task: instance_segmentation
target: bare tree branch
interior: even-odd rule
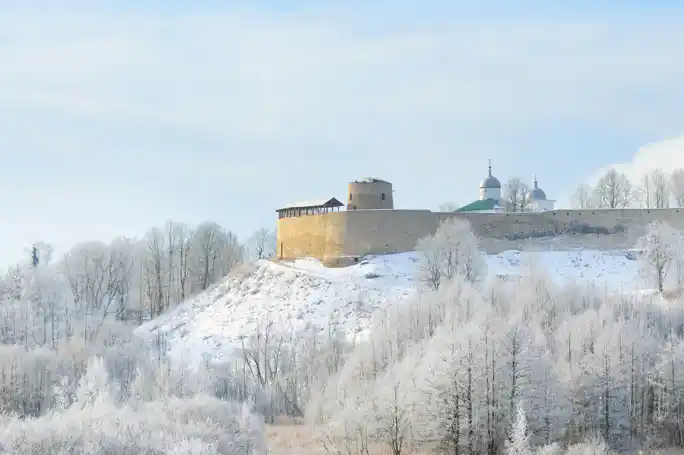
[[[596,196],[598,208],[625,208],[629,206],[632,201],[633,191],[631,183],[624,173],[620,173],[613,169],[609,169],[599,181],[596,186],[594,191]]]
[[[524,211],[527,201],[527,195],[530,187],[521,180],[522,179],[516,177],[508,180],[504,185],[504,193],[503,197],[504,201],[505,209],[510,212],[520,212]]]
[[[595,198],[593,197],[592,190],[591,186],[587,184],[581,184],[580,183],[573,194],[571,203],[573,208],[580,209],[587,209],[595,207]]]

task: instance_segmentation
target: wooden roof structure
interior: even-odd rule
[[[276,210],[276,212],[280,212],[291,209],[300,209],[323,208],[332,208],[341,207],[345,205],[333,196],[332,198],[315,200],[302,201],[292,204],[287,205]]]

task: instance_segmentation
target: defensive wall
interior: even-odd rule
[[[299,257],[314,257],[330,265],[343,265],[366,255],[412,251],[420,238],[434,233],[440,221],[453,217],[467,219],[485,251],[491,254],[513,249],[535,250],[540,249],[600,249],[631,248],[650,222],[658,220],[666,222],[676,228],[684,230],[684,209],[615,209],[557,210],[538,213],[480,213],[434,212],[427,210],[354,210],[279,219],[277,233],[277,258],[292,259]]]

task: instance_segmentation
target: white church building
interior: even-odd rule
[[[498,213],[505,212],[505,199],[502,195],[502,186],[499,180],[493,176],[492,171],[491,160],[490,160],[487,177],[480,182],[479,193],[479,199],[469,204],[458,209],[459,212],[490,213]],[[547,199],[546,194],[538,185],[537,179],[535,175],[533,183],[533,187],[524,195],[525,201],[523,209],[524,212],[541,212],[555,209],[555,200]]]

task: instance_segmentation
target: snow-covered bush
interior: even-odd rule
[[[103,454],[167,454],[173,449],[177,453],[192,453],[236,455],[248,455],[264,453],[261,421],[240,406],[208,397],[199,396],[191,399],[170,399],[118,407],[104,400],[82,409],[76,405],[64,411],[49,414],[40,418],[24,420],[14,419],[0,426],[0,452],[15,455],[46,453],[58,455],[79,453],[96,455]],[[179,451],[180,447],[193,448],[188,452]]]
[[[118,406],[113,397],[115,386],[109,381],[103,359],[93,358],[86,373],[80,380],[75,398],[75,402],[65,409],[52,411],[39,418],[21,419],[17,417],[6,419],[0,426],[0,453],[20,455],[40,453],[63,454],[161,454],[172,453],[239,454],[250,455],[264,453],[262,419],[251,414],[249,408],[204,395],[183,399],[171,397],[152,401],[131,401]]]

